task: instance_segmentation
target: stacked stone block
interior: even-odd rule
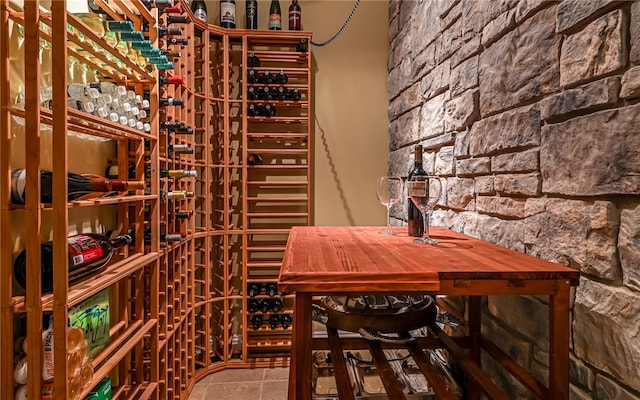
[[[573,399],[640,399],[640,1],[586,0],[390,0],[388,84],[390,128],[390,174],[406,175],[412,163],[413,145],[423,144],[426,171],[441,176],[445,189],[432,223],[581,270],[582,278],[574,293],[571,339],[571,394]],[[493,297],[485,303],[484,331],[545,383],[548,353],[547,334],[548,299],[541,297]],[[514,399],[531,397],[519,384],[501,374],[491,361],[485,358],[486,366]],[[397,225],[406,220],[404,206],[393,210]]]

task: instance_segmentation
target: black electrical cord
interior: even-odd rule
[[[335,34],[329,39],[325,42],[317,43],[312,40],[311,43],[315,46],[321,47],[326,45],[330,43],[334,40],[342,33],[349,23],[351,19],[355,13],[359,4],[361,0],[356,0],[356,1],[351,11],[347,17],[345,21]]]

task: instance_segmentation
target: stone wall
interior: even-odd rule
[[[573,292],[571,346],[571,395],[573,399],[640,399],[640,2],[603,0],[431,0],[409,1],[390,0],[390,48],[388,68],[390,158],[389,173],[405,176],[412,163],[412,147],[419,142],[425,147],[425,170],[440,176],[446,187],[432,223],[581,270],[580,286]],[[486,301],[483,330],[545,383],[548,363],[547,297],[514,298],[494,296]],[[525,389],[494,371],[497,380],[508,389],[511,399],[530,398]],[[395,209],[396,225],[406,221],[404,209]]]

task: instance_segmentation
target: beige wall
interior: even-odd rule
[[[319,225],[384,225],[386,216],[385,209],[377,200],[375,192],[375,178],[386,173],[388,156],[388,104],[387,85],[388,29],[388,2],[380,0],[363,0],[347,28],[335,41],[324,47],[313,47],[315,75],[315,201],[314,224]],[[329,39],[342,24],[350,12],[355,1],[313,0],[301,0],[303,30],[313,31],[314,42],[320,42]],[[259,29],[267,29],[270,0],[258,0]],[[219,10],[216,2],[208,1],[209,23],[219,24]],[[237,26],[242,29],[245,25],[245,1],[237,1]],[[290,0],[280,0],[283,17],[283,27],[287,27],[286,17]]]
[[[366,0],[361,2],[347,29],[337,39],[326,47],[313,47],[315,75],[315,225],[381,225],[385,223],[385,209],[377,200],[375,192],[375,178],[386,173],[388,154],[388,98],[386,82],[387,77],[388,33],[383,27],[388,26],[388,2]],[[331,37],[340,26],[352,8],[353,1],[304,1],[303,18],[304,29],[312,31],[316,42],[324,41]]]

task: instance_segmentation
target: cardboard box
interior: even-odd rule
[[[84,399],[85,400],[111,400],[112,396],[111,387],[111,379],[107,377],[98,383]]]
[[[84,331],[85,337],[88,341],[89,345],[89,358],[91,359],[109,344],[110,340],[109,295],[109,290],[105,289],[70,309],[68,313],[69,322],[69,326],[76,326],[81,327]]]

